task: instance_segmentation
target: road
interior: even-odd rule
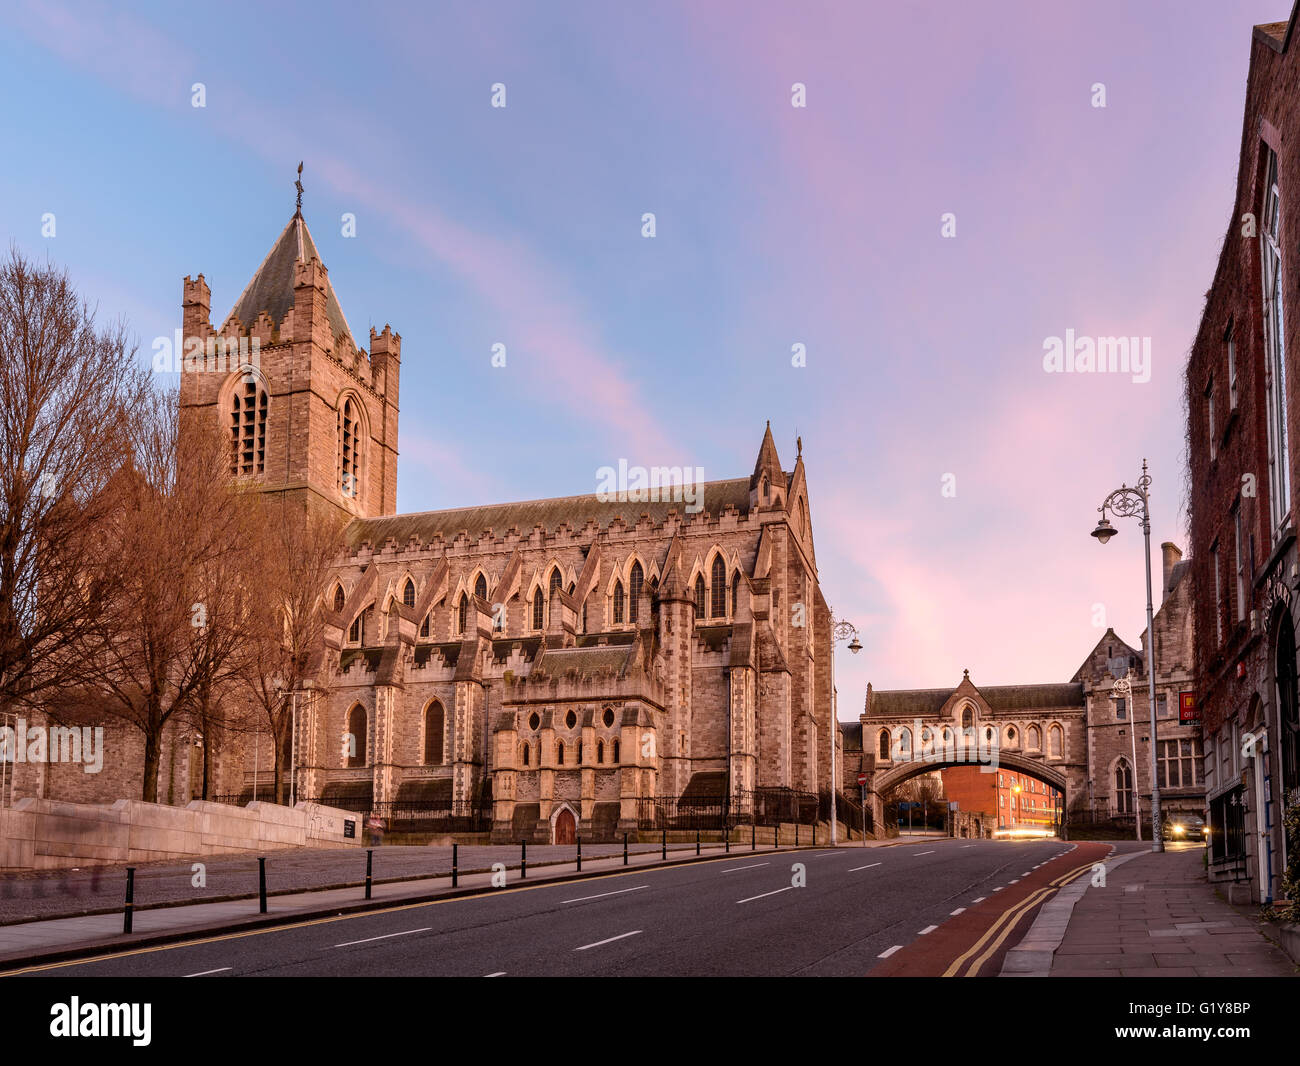
[[[678,867],[620,873],[565,884],[529,885],[515,881],[492,895],[396,907],[355,916],[329,918],[28,970],[29,974],[68,977],[121,976],[488,976],[756,975],[862,976],[872,971],[941,973],[998,921],[1013,924],[998,900],[1029,895],[1109,846],[1084,844],[1077,852],[1061,841],[968,841],[937,838],[894,847],[829,849],[747,855]],[[1033,909],[1017,915],[1020,929],[1032,918]]]

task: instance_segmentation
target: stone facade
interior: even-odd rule
[[[214,417],[231,435],[232,472],[269,492],[350,515],[335,575],[324,592],[328,613],[322,677],[297,714],[298,794],[360,810],[421,808],[470,817],[488,813],[495,836],[549,841],[574,830],[588,840],[636,827],[643,805],[658,798],[731,799],[739,813],[760,788],[817,792],[830,787],[830,617],[818,583],[803,457],[785,472],[768,429],[750,477],[703,483],[696,503],[668,490],[612,503],[594,495],[405,515],[395,513],[400,335],[371,330],[369,354],[357,348],[301,214],[295,214],[218,332],[209,325],[210,293],[202,275],[183,286],[186,337],[258,340],[258,364],[183,373],[181,403]],[[264,738],[233,738],[219,755],[218,791],[250,791],[254,759],[268,767],[271,753]]]
[[[1297,391],[1300,307],[1294,229],[1300,197],[1300,61],[1296,51],[1294,10],[1290,21],[1254,27],[1237,180],[1224,242],[1186,370],[1190,476],[1190,510],[1196,608],[1195,633],[1196,686],[1205,737],[1204,768],[1210,830],[1210,875],[1260,902],[1276,899],[1281,874],[1292,861],[1279,826],[1285,806],[1300,800],[1300,712],[1297,708],[1296,630],[1300,627],[1300,561],[1296,549],[1295,492],[1300,409]]]

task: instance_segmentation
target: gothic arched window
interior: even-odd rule
[[[468,598],[462,591],[458,607],[458,632],[464,633],[467,626],[468,604]]]
[[[612,742],[612,761],[615,765],[620,763],[620,743],[619,739],[614,739]]]
[[[474,589],[475,596],[486,601],[487,595],[487,586],[485,578],[482,574],[479,574],[475,582]]]
[[[629,579],[629,596],[630,600],[629,613],[629,621],[635,624],[638,620],[639,608],[639,603],[644,583],[643,572],[639,562],[634,562]]]
[[[268,407],[268,393],[261,379],[249,373],[231,394],[230,428],[231,476],[244,477],[264,474]]]
[[[345,594],[340,584],[335,590],[333,603],[335,612],[343,610],[345,603]]]
[[[413,580],[408,578],[404,586],[402,599],[405,606],[413,608],[415,606],[416,590]]]
[[[604,760],[604,742],[598,739],[596,749],[596,762],[599,764],[603,764]]]
[[[725,614],[726,600],[726,583],[725,564],[720,556],[715,556],[711,574],[711,617],[721,617]]]
[[[1029,728],[1027,736],[1027,748],[1031,751],[1036,751],[1041,749],[1041,732],[1037,726],[1034,725]]]
[[[565,759],[565,750],[563,742],[556,742],[556,761],[557,765],[564,765]]]
[[[1131,766],[1125,758],[1120,758],[1116,765],[1115,772],[1115,810],[1121,814],[1134,814],[1133,776]]]
[[[615,585],[613,596],[613,620],[614,624],[622,624],[624,619],[624,591],[621,581],[617,581]]]
[[[430,634],[430,614],[426,614],[421,624],[419,634],[422,637],[428,637]]]
[[[521,753],[521,760],[522,766],[529,767],[530,757],[530,748],[529,744],[525,742],[522,746]]]
[[[968,706],[963,709],[962,713],[961,724],[963,729],[973,728],[973,710]]]
[[[358,402],[350,396],[345,398],[338,414],[338,486],[343,496],[349,499],[360,498],[362,467],[362,427]]]
[[[738,593],[740,581],[740,576],[739,571],[733,571],[731,586],[731,614],[734,620],[737,613],[738,605]]]
[[[562,587],[562,577],[558,568],[553,568],[550,574],[548,585],[548,595],[556,589]]]
[[[878,753],[880,759],[887,760],[890,758],[890,736],[888,730],[881,730],[878,739]]]
[[[697,619],[703,619],[705,616],[705,598],[706,594],[703,576],[698,575],[695,586],[695,612]]]
[[[1063,731],[1059,725],[1052,725],[1049,730],[1049,748],[1048,753],[1050,756],[1059,757],[1063,754]]]
[[[544,624],[544,604],[543,593],[539,587],[534,594],[532,609],[532,621],[533,629],[538,630],[542,629]]]
[[[445,714],[440,701],[434,700],[426,707],[424,726],[425,730],[424,761],[426,765],[434,765],[443,763]]]
[[[346,766],[350,768],[366,767],[367,723],[367,716],[364,707],[358,704],[353,706],[349,713],[347,722],[348,742],[346,749]]]

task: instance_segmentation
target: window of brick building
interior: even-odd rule
[[[1132,769],[1126,758],[1122,758],[1116,763],[1115,774],[1115,809],[1118,814],[1134,814],[1133,776]]]
[[[354,400],[349,396],[344,402],[338,413],[338,486],[343,496],[352,499],[359,497],[362,471],[362,429],[359,417],[359,410]]]
[[[353,706],[349,713],[347,731],[349,735],[348,739],[346,765],[350,768],[358,768],[367,766],[367,716],[364,708],[359,704]]]
[[[458,632],[463,634],[467,628],[468,598],[462,591],[458,607]]]
[[[1266,387],[1271,513],[1274,537],[1278,537],[1287,526],[1290,514],[1290,479],[1287,419],[1287,394],[1285,344],[1283,313],[1283,259],[1280,242],[1280,224],[1281,204],[1276,153],[1266,147],[1266,174],[1261,245],[1266,360]]]
[[[439,701],[433,700],[426,709],[424,725],[425,731],[424,759],[425,765],[434,765],[443,763],[445,717],[443,707]]]
[[[695,613],[697,619],[702,619],[706,616],[704,611],[706,594],[703,576],[698,575],[695,586]]]
[[[533,599],[532,610],[532,625],[533,629],[538,630],[542,629],[544,624],[544,600],[542,591],[539,587],[535,592]]]
[[[416,589],[413,580],[408,578],[403,589],[403,604],[408,607],[415,607]]]
[[[1236,606],[1235,617],[1238,622],[1244,621],[1246,616],[1247,593],[1246,588],[1245,555],[1243,548],[1242,523],[1239,503],[1234,508],[1233,516],[1235,531],[1234,541],[1236,582],[1235,587]]]
[[[1214,404],[1213,376],[1211,374],[1205,392],[1206,409],[1209,449],[1209,456],[1212,462],[1217,456],[1217,449],[1216,428]]]
[[[345,603],[345,595],[341,585],[336,587],[334,595],[334,610],[337,612],[343,610]]]
[[[1157,765],[1159,788],[1193,787],[1198,784],[1196,767],[1200,758],[1199,743],[1192,738],[1173,739],[1158,742],[1157,757]]]
[[[1235,342],[1233,336],[1233,328],[1230,322],[1225,334],[1225,346],[1228,382],[1229,411],[1235,411],[1238,405],[1238,394],[1237,373],[1235,353]]]
[[[617,625],[623,623],[624,619],[625,594],[621,581],[616,581],[614,589],[613,600],[613,622]]]
[[[479,574],[475,582],[474,591],[475,596],[486,601],[487,595],[487,585],[484,575]]]
[[[1223,621],[1224,617],[1223,600],[1223,583],[1220,565],[1220,556],[1219,545],[1217,541],[1210,548],[1210,563],[1214,579],[1214,599],[1215,621],[1216,644],[1221,644],[1223,640]]]

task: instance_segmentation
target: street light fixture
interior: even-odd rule
[[[1156,671],[1150,547],[1149,489],[1151,482],[1145,458],[1142,465],[1142,476],[1133,488],[1123,484],[1108,495],[1098,509],[1102,516],[1092,534],[1103,545],[1118,531],[1107,521],[1107,510],[1119,517],[1138,517],[1143,527],[1145,548],[1147,635],[1147,669],[1149,689],[1152,800],[1151,804],[1153,852],[1164,851],[1160,821],[1160,805],[1156,758],[1157,732],[1155,678]],[[1134,777],[1134,798],[1139,792],[1135,754]],[[1136,736],[1133,741],[1135,751]]]
[[[831,630],[832,645],[831,650],[831,672],[833,707],[833,717],[830,741],[831,755],[831,846],[837,846],[838,833],[836,800],[838,787],[836,772],[836,750],[838,738],[838,695],[834,678],[835,671],[834,650],[836,644],[851,637],[848,649],[855,655],[862,650],[856,628],[849,622],[842,620],[835,620],[832,615]],[[865,802],[863,812],[863,836],[865,842]]]

